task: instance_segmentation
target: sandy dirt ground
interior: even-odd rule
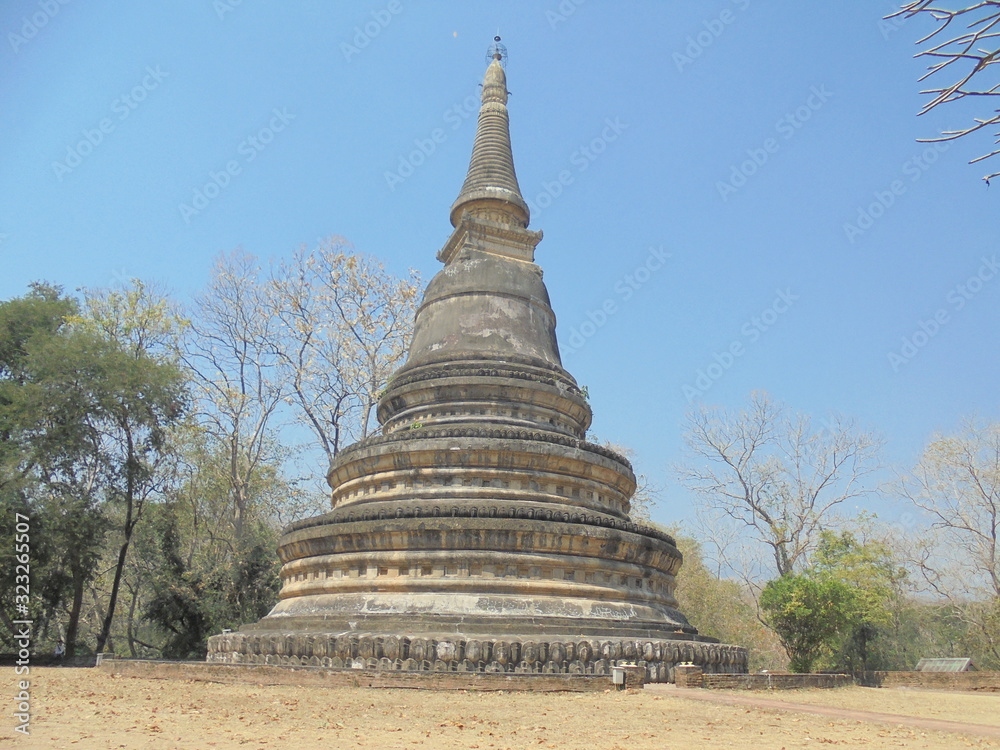
[[[859,688],[738,694],[842,708],[845,716],[818,716],[788,710],[690,700],[676,689],[597,693],[488,693],[219,684],[187,680],[157,680],[82,669],[34,669],[31,675],[32,720],[30,738],[14,733],[12,711],[5,711],[0,748],[123,748],[149,750],[172,748],[281,748],[303,750],[318,748],[467,748],[498,749],[549,748],[591,750],[647,750],[677,747],[699,748],[752,747],[759,750],[826,747],[949,750],[953,748],[1000,748],[1000,739],[850,719],[851,709],[982,724],[1000,725],[1000,696]],[[11,669],[7,686],[13,703],[17,685]]]
[[[797,690],[787,696],[781,692],[769,693],[768,697],[783,700],[787,697],[798,703],[805,703],[854,710],[890,713],[905,713],[911,716],[972,723],[1000,727],[1000,693],[990,692],[968,693],[952,693],[939,691],[910,689],[888,689],[878,690],[859,688],[836,690]]]

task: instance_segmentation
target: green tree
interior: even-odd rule
[[[147,553],[153,564],[137,559],[132,564],[147,578],[145,597],[140,609],[146,621],[155,631],[150,641],[172,657],[204,657],[207,636],[260,618],[274,606],[280,584],[278,573],[280,565],[276,552],[279,530],[273,511],[292,491],[278,464],[259,465],[246,488],[246,516],[239,536],[232,523],[229,476],[229,445],[217,442],[212,435],[193,428],[185,432],[183,444],[183,469],[180,481],[169,492],[165,502],[154,506],[157,514]]]
[[[760,594],[760,604],[767,622],[776,632],[788,654],[792,672],[811,672],[822,655],[833,649],[846,630],[851,626],[859,606],[855,589],[835,577],[824,575],[793,574],[769,581]]]
[[[166,431],[181,412],[184,380],[178,367],[163,353],[154,351],[157,332],[148,315],[159,305],[140,283],[125,291],[88,294],[83,307],[54,287],[35,285],[26,297],[4,303],[0,311],[3,363],[0,375],[0,427],[5,439],[2,485],[8,502],[19,502],[32,520],[36,580],[43,625],[68,606],[66,645],[71,656],[76,648],[86,588],[94,580],[107,537],[114,532],[119,540],[109,598],[102,603],[103,621],[97,636],[97,650],[103,649],[110,634],[128,546],[147,499],[158,489],[159,467],[166,454]]]
[[[903,586],[907,578],[906,570],[898,563],[894,552],[886,543],[873,539],[863,541],[852,531],[826,531],[821,534],[820,541],[812,559],[811,575],[832,578],[850,586],[854,593],[854,605],[852,615],[840,643],[833,650],[831,667],[852,671],[890,668],[891,656],[885,651],[890,643],[894,623],[898,623],[903,599]],[[855,523],[866,526],[871,519],[862,515]]]
[[[79,328],[102,338],[106,343],[104,370],[95,385],[95,412],[92,419],[103,466],[103,491],[105,500],[119,509],[118,547],[111,588],[96,646],[97,653],[103,651],[110,636],[131,541],[149,498],[162,491],[171,455],[169,431],[181,418],[185,398],[186,376],[178,365],[178,351],[175,343],[182,323],[163,296],[136,279],[127,288],[90,291],[86,293],[83,315],[73,320]]]
[[[181,552],[181,540],[176,518],[170,507],[165,507],[153,529],[158,543],[154,548],[157,554],[154,566],[155,572],[151,582],[151,598],[144,608],[145,617],[163,629],[167,635],[160,647],[163,656],[169,658],[183,658],[199,654],[202,644],[211,632],[211,626],[203,611],[203,601],[209,593],[206,589],[205,581],[198,573],[190,570]]]
[[[0,443],[0,496],[5,506],[3,525],[11,524],[15,510],[31,518],[32,598],[36,630],[45,633],[63,606],[70,607],[66,637],[67,653],[74,653],[85,588],[94,575],[105,533],[104,519],[96,495],[103,469],[98,450],[100,439],[93,426],[98,398],[95,388],[105,373],[106,341],[67,324],[78,309],[77,303],[52,285],[34,284],[26,296],[0,303]],[[15,590],[4,586],[6,596]],[[3,607],[5,613],[14,611],[12,607]],[[13,573],[13,565],[3,567]]]

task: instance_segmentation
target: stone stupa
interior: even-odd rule
[[[700,636],[678,609],[673,590],[682,558],[669,534],[629,521],[629,502],[637,483],[627,459],[585,439],[592,415],[587,399],[561,362],[555,332],[556,322],[534,253],[543,233],[529,230],[529,209],[519,190],[511,152],[502,47],[497,43],[482,84],[482,103],[468,174],[449,215],[455,229],[437,256],[445,267],[431,280],[417,314],[408,360],[391,379],[377,408],[382,431],[343,450],[329,468],[333,512],[289,525],[279,543],[282,585],[277,605],[261,621],[210,639],[208,659],[214,662],[359,667],[391,670],[607,674],[619,661],[640,663],[651,681],[672,681],[675,664],[692,661],[708,672],[746,672],[746,650]]]

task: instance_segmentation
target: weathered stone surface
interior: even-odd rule
[[[551,641],[532,637],[521,639],[468,639],[463,636],[439,636],[435,638],[413,638],[409,644],[409,658],[375,657],[380,642],[384,648],[389,644],[394,653],[403,640],[394,635],[382,636],[365,633],[352,640],[336,638],[331,634],[318,634],[312,640],[312,649],[322,648],[322,642],[341,642],[352,645],[357,656],[336,656],[328,660],[320,660],[318,665],[340,668],[358,668],[414,672],[429,671],[459,671],[476,673],[608,675],[612,666],[636,664],[642,668],[647,682],[674,682],[675,674],[691,675],[687,682],[700,681],[700,674],[746,674],[746,649],[735,646],[705,642],[697,643],[696,662],[677,663],[670,641],[643,640],[605,641],[602,649],[593,649],[589,640],[574,643],[574,659],[567,658],[569,644],[561,639]],[[290,657],[271,654],[289,639],[289,634],[276,633],[256,637],[256,648],[268,654],[263,661],[256,661],[257,654],[241,653],[227,636],[213,636],[210,640],[209,661],[222,664],[257,663],[294,665],[316,663],[317,653],[305,651]],[[649,659],[604,658],[601,653],[644,653]],[[248,648],[250,642],[243,640],[243,649]]]
[[[305,664],[314,660],[344,667],[402,671],[606,674],[612,665],[634,663],[652,681],[670,680],[679,661],[697,662],[705,672],[745,672],[746,651],[701,637],[678,609],[673,589],[682,558],[669,534],[631,522],[627,513],[637,480],[626,458],[585,440],[593,415],[584,393],[562,365],[549,295],[533,256],[542,234],[528,229],[529,213],[518,187],[510,149],[504,68],[494,59],[486,73],[480,117],[468,177],[450,213],[454,231],[437,257],[446,265],[429,284],[417,314],[408,360],[392,377],[377,406],[380,432],[341,451],[328,471],[333,511],[288,526],[279,544],[282,587],[276,607],[259,622],[209,640],[209,661],[228,663]]]
[[[696,664],[690,663],[682,663],[674,666],[674,670],[675,684],[681,688],[702,688],[704,671],[702,667]]]

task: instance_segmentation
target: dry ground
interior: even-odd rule
[[[831,747],[872,749],[881,748],[1000,748],[1000,738],[921,730],[915,728],[749,706],[729,705],[684,699],[684,691],[573,694],[475,693],[221,684],[125,677],[91,669],[34,669],[31,674],[33,711],[30,739],[14,734],[11,711],[4,711],[5,725],[0,733],[0,748],[123,748],[149,750],[172,748],[289,748],[293,750],[320,748],[469,748],[496,749],[550,748],[586,750],[743,747],[751,743],[754,750]],[[1000,696],[881,689],[848,688],[837,690],[738,694],[894,714],[1000,726]],[[10,669],[7,689],[13,699],[16,684]]]
[[[928,690],[906,689],[874,689],[853,688],[840,690],[809,690],[795,691],[786,695],[779,692],[771,693],[767,696],[781,700],[789,698],[795,702],[834,707],[851,710],[891,713],[902,713],[920,717],[965,722],[1000,727],[1000,694],[987,692],[971,693],[958,693]]]

